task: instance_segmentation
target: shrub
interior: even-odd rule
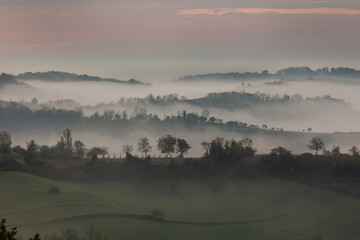
[[[157,209],[153,209],[151,212],[150,216],[155,219],[158,220],[163,220],[165,219],[165,215],[163,211]]]

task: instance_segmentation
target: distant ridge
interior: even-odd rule
[[[133,79],[125,80],[121,80],[114,78],[103,78],[96,76],[92,76],[85,74],[80,75],[72,73],[57,71],[49,71],[45,72],[35,72],[37,73],[29,72],[23,73],[16,76],[15,77],[16,79],[25,81],[28,80],[37,80],[53,82],[102,82],[119,83],[123,84],[144,85],[148,85],[150,84],[146,83]]]
[[[257,72],[240,72],[218,73],[212,73],[193,75],[185,76],[178,79],[183,81],[186,80],[190,81],[205,80],[216,80],[220,79],[227,80],[241,80],[264,79],[268,79],[281,78],[290,80],[293,78],[303,78],[308,80],[317,79],[323,80],[328,77],[354,78],[360,79],[360,71],[352,68],[345,67],[331,68],[325,67],[314,70],[308,67],[290,67],[279,70],[275,73],[270,73],[266,70],[262,71],[261,73]],[[357,82],[360,83],[359,79]]]

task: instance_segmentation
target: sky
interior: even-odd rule
[[[122,79],[136,78],[143,81],[172,80],[183,75],[212,72],[259,71],[266,69],[272,71],[291,66],[309,66],[314,68],[326,66],[347,66],[360,69],[360,0],[206,0],[181,0],[100,0],[0,0],[0,72],[6,72],[15,74],[28,71],[42,71],[55,70],[89,74]]]

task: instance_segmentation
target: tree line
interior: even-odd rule
[[[66,128],[63,132],[58,142],[54,146],[40,145],[35,142],[35,140],[31,140],[26,144],[26,148],[23,148],[19,145],[12,147],[12,136],[6,131],[0,131],[0,154],[9,154],[13,152],[23,156],[26,163],[36,158],[46,159],[53,158],[61,158],[65,159],[72,158],[95,158],[109,156],[108,149],[105,147],[93,147],[88,150],[82,141],[78,140],[73,141],[70,128]],[[182,158],[186,155],[191,147],[185,139],[175,137],[169,134],[160,137],[157,141],[157,149],[167,157],[177,154],[177,157]],[[137,143],[137,151],[142,154],[145,159],[152,150],[152,146],[150,144],[149,138],[145,137],[141,137]],[[134,150],[132,145],[126,144],[122,146],[122,151],[126,156],[132,154]]]
[[[0,169],[4,171],[23,171],[43,177],[73,181],[93,182],[122,180],[140,182],[156,180],[171,180],[174,184],[178,179],[185,178],[195,179],[212,178],[225,174],[230,179],[234,178],[251,177],[261,174],[275,175],[277,177],[286,177],[307,184],[314,185],[331,190],[344,191],[349,194],[360,196],[356,190],[356,186],[332,189],[338,185],[329,185],[329,180],[340,178],[344,181],[357,182],[360,175],[360,152],[356,146],[351,147],[347,153],[342,153],[339,146],[334,146],[327,151],[325,142],[322,138],[316,137],[310,139],[307,146],[315,154],[307,153],[295,155],[289,150],[281,146],[271,149],[270,153],[257,155],[252,139],[246,138],[237,140],[218,137],[210,141],[202,141],[203,156],[199,158],[182,158],[191,147],[185,139],[180,139],[170,135],[164,135],[157,140],[156,147],[167,157],[171,156],[176,153],[176,158],[168,158],[160,162],[149,156],[153,148],[150,143],[148,138],[144,137],[140,138],[136,146],[137,151],[142,154],[140,158],[133,154],[134,146],[125,144],[122,148],[125,157],[120,161],[109,157],[106,148],[102,147],[91,148],[83,151],[86,161],[80,162],[69,167],[56,169],[52,161],[43,161],[41,155],[40,147],[36,148],[36,143],[32,141],[28,142],[27,148],[23,149],[19,146],[12,147],[10,134],[3,131],[0,135]],[[71,131],[65,129],[57,144],[53,147],[61,147],[75,163],[79,155],[72,143]],[[173,183],[169,192],[177,192]],[[21,164],[17,159],[23,158],[26,164]],[[82,144],[81,148],[87,149]],[[106,159],[97,158],[101,156]]]
[[[7,129],[16,128],[21,125],[26,128],[34,128],[38,127],[43,129],[46,127],[62,127],[80,125],[84,128],[96,126],[116,129],[114,128],[131,126],[132,127],[140,122],[145,122],[157,127],[171,126],[177,124],[183,124],[187,126],[208,125],[246,127],[250,128],[275,131],[285,131],[280,127],[271,127],[266,124],[259,125],[255,124],[251,124],[241,121],[225,121],[221,118],[215,117],[211,115],[208,109],[204,108],[200,114],[196,112],[189,112],[185,110],[177,112],[177,114],[165,116],[161,118],[156,114],[148,113],[146,109],[141,107],[135,107],[132,115],[125,111],[104,110],[102,113],[96,112],[88,116],[84,115],[83,110],[79,108],[75,110],[69,110],[50,108],[35,104],[34,110],[32,110],[25,103],[9,102],[0,101],[0,125]],[[170,96],[164,96],[158,100],[167,102],[176,101],[176,96],[168,95]],[[222,93],[221,97],[234,98],[233,93]],[[149,97],[146,101],[157,101],[155,97]],[[266,96],[258,95],[256,99],[269,98]],[[250,97],[245,93],[237,93],[246,98]],[[278,99],[278,97],[273,97],[273,101],[284,101]],[[197,104],[196,101],[188,100],[195,104]],[[216,96],[210,95],[210,99]]]
[[[26,148],[23,148],[19,145],[12,147],[12,136],[6,131],[0,131],[0,154],[9,154],[13,152],[24,156],[25,161],[29,161],[35,157],[44,158],[89,158],[109,155],[107,147],[94,147],[87,149],[82,141],[78,140],[73,141],[70,128],[66,128],[62,133],[58,142],[52,146],[36,144],[35,140],[31,140],[26,144]],[[231,140],[224,140],[224,138],[217,137],[217,138],[209,142],[202,142],[201,144],[204,151],[204,156],[215,155],[221,156],[227,149],[238,148],[251,149],[255,155],[256,150],[251,139],[245,138],[239,141]],[[183,158],[185,154],[187,154],[191,147],[185,139],[177,138],[169,134],[160,137],[157,141],[157,149],[167,157],[171,156],[176,153],[178,158]],[[312,137],[307,146],[310,150],[314,150],[316,155],[323,149],[323,155],[340,154],[340,146],[333,146],[332,150],[330,151],[325,148],[325,143],[323,139],[319,137]],[[141,137],[138,141],[136,150],[146,158],[153,148],[150,144],[149,138],[145,137]],[[134,152],[134,147],[128,144],[122,145],[122,152],[126,155],[130,155]],[[359,157],[360,151],[356,146],[352,146],[348,152],[355,157]]]

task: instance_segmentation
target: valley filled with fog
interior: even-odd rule
[[[360,235],[360,28],[360,0],[185,0],[181,1],[159,0],[0,0],[0,240],[228,240],[358,240]]]
[[[61,124],[65,127],[71,127],[76,138],[83,140],[87,146],[105,145],[112,154],[120,154],[120,146],[127,144],[135,144],[138,139],[143,136],[149,137],[154,145],[160,136],[168,133],[187,139],[193,146],[189,153],[193,156],[202,156],[201,142],[220,136],[226,139],[252,137],[259,152],[267,152],[272,148],[280,145],[285,146],[295,152],[303,152],[307,150],[306,142],[312,135],[323,134],[328,141],[329,148],[336,144],[346,149],[360,142],[359,135],[354,132],[360,132],[360,102],[358,96],[360,85],[355,79],[343,79],[327,81],[323,79],[310,79],[296,76],[288,79],[278,77],[251,79],[206,79],[155,81],[145,84],[129,84],[99,81],[63,81],[48,79],[19,79],[16,84],[6,84],[0,88],[0,98],[4,103],[15,102],[34,111],[46,109],[79,110],[86,117],[102,116],[106,112],[120,116],[125,115],[130,119],[140,115],[150,115],[163,120],[172,117],[181,116],[184,112],[219,120],[224,127],[205,126],[189,126],[181,124],[165,127],[155,126],[147,121],[130,129],[115,129],[100,124],[96,127],[78,126],[73,123]],[[8,126],[14,138],[14,143],[24,145],[32,136],[36,136],[36,141],[42,144],[55,144],[62,130],[60,126],[49,124],[48,130],[35,134],[39,129],[25,127],[27,121],[25,118],[23,126]],[[252,131],[230,130],[226,127],[234,122],[244,124]],[[350,137],[345,134],[334,137],[333,132],[349,133]],[[153,154],[158,154],[155,150]]]

